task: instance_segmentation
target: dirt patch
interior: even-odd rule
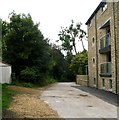
[[[44,102],[44,101],[39,99],[39,97],[42,92],[45,88],[40,88],[32,89],[34,88],[29,88],[14,86],[9,86],[10,88],[15,90],[21,93],[22,94],[18,94],[13,97],[13,100],[8,110],[8,111],[12,111],[10,112],[14,113],[14,117],[17,118],[59,118],[59,117],[56,111],[52,110],[49,106],[49,105]]]
[[[8,88],[12,89],[20,93],[25,94],[33,94],[37,95],[35,94],[40,95],[44,89],[47,89],[45,87],[43,88],[44,87],[40,88],[29,88],[18,86],[8,86]]]

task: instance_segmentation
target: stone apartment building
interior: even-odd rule
[[[117,94],[118,93],[119,94],[119,70],[119,2],[108,2],[105,1],[101,2],[100,3],[87,21],[86,23],[88,31],[88,63],[89,81],[89,86],[98,88],[99,89],[103,89],[107,91],[110,91]]]

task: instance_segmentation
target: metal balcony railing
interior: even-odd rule
[[[100,49],[107,47],[110,45],[111,45],[110,37],[110,33],[107,34],[100,38]]]
[[[111,62],[104,62],[106,63],[102,63],[100,66],[100,68],[101,72],[100,70],[101,75],[111,75]]]

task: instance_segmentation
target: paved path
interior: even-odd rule
[[[52,108],[53,109],[57,111],[60,117],[65,118],[117,118],[117,106],[114,104],[107,102],[102,99],[87,91],[86,93],[84,90],[78,89],[76,89],[80,86],[73,83],[57,83],[43,92],[40,98],[50,105]]]

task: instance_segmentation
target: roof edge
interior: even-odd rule
[[[95,10],[89,18],[85,24],[87,25],[95,15],[101,7],[105,2],[104,0],[102,1],[101,1]]]
[[[5,62],[0,60],[0,62],[8,66],[13,66]]]

